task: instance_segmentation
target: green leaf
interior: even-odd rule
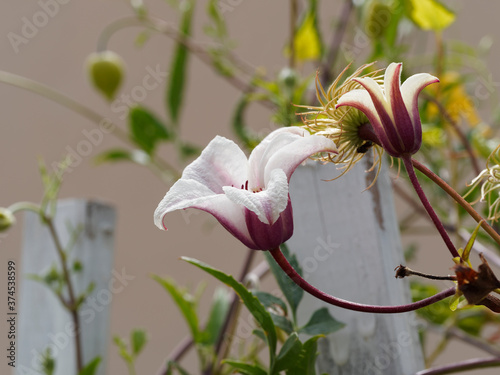
[[[146,344],[148,340],[146,332],[144,330],[140,330],[136,329],[131,332],[131,340],[132,352],[134,356],[137,356],[142,350]]]
[[[200,147],[192,144],[190,143],[183,142],[178,145],[179,149],[180,155],[183,160],[198,156],[201,152],[202,151]]]
[[[302,344],[298,337],[297,333],[293,332],[288,338],[283,345],[276,359],[276,362],[272,372],[277,373],[286,370],[295,365],[300,354],[302,350]]]
[[[275,277],[280,288],[288,302],[291,308],[294,319],[295,319],[297,308],[301,300],[302,300],[304,291],[291,280],[277,264],[269,253],[265,252],[264,254],[269,264],[271,270]],[[286,246],[282,244],[281,248],[284,255],[295,270],[301,275],[302,271],[298,263],[296,256],[290,252]]]
[[[407,0],[407,7],[408,17],[420,28],[424,30],[429,30],[438,31],[446,28],[454,22],[455,18],[455,14],[438,1],[436,0]]]
[[[176,125],[178,124],[179,116],[183,100],[189,54],[188,49],[180,41],[176,47],[171,65],[169,84],[167,90],[167,107],[169,111],[172,122]],[[189,37],[191,33],[191,27],[195,4],[195,0],[183,0],[180,6],[182,21],[181,19],[180,33],[181,37],[184,36]]]
[[[195,304],[191,295],[177,286],[173,280],[169,279],[165,279],[160,277],[156,275],[153,275],[152,278],[165,288],[179,308],[187,323],[190,329],[193,338],[195,342],[200,342],[200,335],[198,325],[198,318],[196,312]]]
[[[214,294],[212,305],[207,323],[202,333],[203,337],[203,343],[209,345],[215,344],[219,336],[220,331],[223,325],[231,303],[231,296],[226,289],[222,288],[217,288]]]
[[[469,334],[478,337],[481,333],[484,326],[488,321],[487,316],[483,314],[481,310],[472,309],[468,311],[474,312],[474,310],[479,311],[479,313],[469,314],[463,314],[466,315],[462,318],[458,318],[457,327]]]
[[[287,306],[283,300],[269,293],[260,291],[252,292],[267,309],[273,311],[277,311],[283,313],[281,314],[287,316]]]
[[[150,162],[150,156],[141,150],[132,150],[132,151],[121,149],[114,149],[103,152],[95,158],[95,164],[102,164],[107,162],[130,161],[140,165],[148,165]]]
[[[222,363],[232,366],[236,371],[237,369],[239,374],[248,375],[267,375],[268,373],[261,367],[257,365],[248,364],[240,361],[232,360],[223,360]]]
[[[220,281],[233,288],[258,323],[266,333],[270,354],[270,360],[271,366],[274,362],[277,342],[276,329],[272,319],[270,315],[265,308],[255,296],[242,284],[237,281],[231,276],[204,263],[192,258],[182,257],[182,259],[194,265],[215,277]]]
[[[126,344],[121,337],[117,336],[113,336],[113,341],[117,346],[119,351],[119,355],[129,364],[133,364],[134,360],[132,356],[129,352]]]
[[[219,4],[221,0],[210,0],[207,5],[207,13],[209,17],[212,22],[212,26],[205,28],[207,34],[215,36],[218,39],[222,41],[227,38],[227,29],[225,21],[220,11]]]
[[[442,300],[444,301],[439,301],[431,305],[417,310],[417,315],[418,315],[433,323],[438,325],[442,324],[453,315],[453,312],[450,310],[448,301]],[[427,284],[422,284],[418,282],[412,281],[410,285],[412,297],[413,302],[415,302],[439,293],[439,289],[433,285]]]
[[[133,106],[129,112],[129,124],[131,135],[131,139],[143,150],[150,155],[152,154],[158,142],[170,140],[174,137],[169,133],[165,125],[158,119],[146,108],[139,106]]]
[[[311,338],[302,345],[302,349],[300,353],[297,357],[297,362],[292,366],[290,366],[287,372],[287,375],[316,375],[315,366],[316,358],[318,353],[317,348],[317,340],[323,336],[318,335]]]
[[[346,325],[343,323],[338,321],[331,316],[327,307],[323,307],[315,311],[311,317],[308,323],[299,330],[299,333],[304,333],[310,335],[326,335],[334,332],[344,327]]]
[[[272,313],[270,314],[276,327],[277,327],[281,329],[288,334],[291,334],[294,330],[293,324],[292,323],[289,319],[284,316]]]
[[[97,357],[94,359],[85,366],[79,373],[79,375],[94,375],[96,372],[99,365],[101,361],[101,357]]]

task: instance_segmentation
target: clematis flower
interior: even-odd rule
[[[278,129],[267,136],[252,152],[248,159],[240,148],[232,141],[220,136],[214,138],[195,161],[185,168],[181,178],[172,186],[158,206],[154,215],[155,224],[161,229],[167,229],[164,223],[164,217],[168,212],[188,208],[196,208],[210,213],[234,236],[249,248],[257,250],[269,250],[277,247],[289,239],[293,233],[292,209],[288,192],[288,184],[292,174],[299,164],[312,155],[321,152],[337,152],[334,142],[322,136],[311,135],[303,129],[296,127]]]
[[[386,68],[383,87],[370,77],[354,78],[365,90],[355,90],[347,92],[338,101],[335,107],[348,106],[356,108],[366,115],[374,131],[374,141],[379,144],[393,157],[406,157],[415,153],[419,150],[422,142],[422,132],[420,118],[418,110],[418,95],[427,85],[438,82],[438,78],[426,73],[422,73],[411,76],[401,85],[400,80],[402,63],[392,63]]]
[[[350,170],[365,154],[370,148],[374,155],[372,169],[378,166],[377,175],[380,168],[383,149],[378,145],[361,138],[358,130],[369,121],[364,113],[353,107],[342,107],[336,108],[337,101],[341,96],[350,91],[363,88],[354,78],[370,77],[381,85],[383,76],[379,75],[381,70],[369,71],[375,63],[369,63],[361,66],[342,81],[350,65],[345,68],[328,88],[324,90],[317,73],[316,82],[316,94],[320,106],[310,106],[296,105],[309,110],[302,113],[305,127],[314,134],[322,135],[333,140],[338,147],[338,153],[332,160],[323,157],[322,161],[331,161],[342,166],[343,172],[339,177]]]

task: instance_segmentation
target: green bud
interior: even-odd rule
[[[16,223],[16,220],[13,214],[9,209],[0,207],[0,232],[7,230],[8,228]]]
[[[103,51],[105,52],[93,53],[87,58],[86,65],[91,80],[94,85],[108,100],[112,101],[122,82],[124,67],[124,63],[121,57],[117,54],[111,51]]]

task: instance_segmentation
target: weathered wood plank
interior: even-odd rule
[[[80,311],[82,352],[84,365],[99,355],[103,360],[97,374],[104,375],[109,335],[109,309],[113,294],[116,290],[115,280],[116,272],[112,272],[113,262],[113,247],[115,223],[115,212],[112,207],[99,203],[82,200],[63,200],[58,202],[55,226],[64,247],[70,241],[72,228],[79,228],[80,233],[74,246],[68,254],[69,264],[73,264],[73,260],[80,260],[84,271],[73,275],[73,283],[76,296],[80,295],[92,281],[95,287],[87,302],[83,305]],[[28,212],[25,218],[24,240],[22,256],[22,270],[23,278],[21,282],[19,314],[19,329],[17,374],[39,374],[40,356],[49,346],[56,361],[55,375],[68,375],[76,373],[74,334],[74,328],[70,314],[64,309],[54,293],[41,283],[28,279],[29,275],[45,275],[54,265],[60,270],[60,262],[47,228],[34,213]]]
[[[290,190],[294,212],[295,234],[288,243],[292,252],[296,253],[307,281],[325,291],[338,297],[365,304],[391,305],[410,303],[408,282],[394,278],[394,268],[404,261],[390,182],[385,165],[376,184],[369,190],[362,192],[373,180],[375,174],[364,172],[370,167],[362,161],[354,169],[335,181],[325,182],[339,174],[334,165],[309,164],[297,170],[292,178]],[[414,313],[391,315],[379,315],[356,312],[329,306],[331,314],[337,319],[347,324],[345,328],[320,341],[319,373],[327,373],[331,375],[357,375],[361,374],[410,375],[424,367],[421,349],[418,339]],[[299,318],[302,324],[308,320],[312,312],[326,304],[308,295],[299,308]]]

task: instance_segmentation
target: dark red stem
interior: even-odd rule
[[[318,289],[311,285],[301,277],[289,263],[281,251],[279,247],[269,251],[272,256],[280,267],[291,279],[295,284],[308,293],[319,299],[332,305],[350,310],[362,312],[386,314],[407,312],[416,310],[423,307],[427,306],[451,296],[455,293],[455,288],[452,287],[435,295],[411,304],[392,306],[388,306],[368,305],[351,302],[332,296]]]
[[[410,180],[422,204],[433,222],[450,252],[453,257],[460,257],[460,256],[439,218],[432,207],[425,194],[419,182],[416,174],[414,170],[412,160],[410,156],[406,157],[402,157],[403,162]]]

